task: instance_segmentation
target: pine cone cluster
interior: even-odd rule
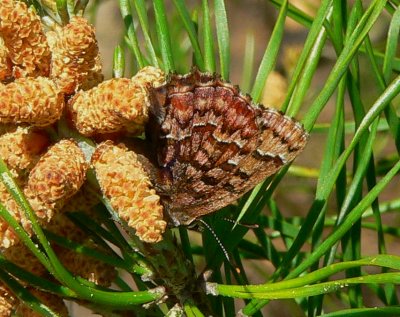
[[[22,191],[41,225],[55,234],[95,249],[97,245],[92,242],[88,233],[82,231],[67,217],[65,212],[84,211],[93,217],[93,208],[102,196],[108,201],[123,222],[133,229],[141,240],[147,243],[161,242],[166,225],[163,214],[163,208],[146,171],[134,151],[128,149],[118,138],[129,136],[140,136],[148,119],[149,99],[148,87],[162,84],[165,79],[162,71],[153,67],[147,67],[141,70],[132,79],[116,78],[105,81],[102,73],[101,60],[94,28],[84,17],[73,16],[68,24],[61,26],[45,27],[35,10],[19,0],[0,0],[0,156],[7,166],[14,180]],[[68,270],[99,285],[108,286],[115,278],[115,269],[101,262],[52,243],[53,247]],[[10,225],[0,216],[0,248],[7,259],[35,275],[44,276],[47,271],[23,243]],[[28,233],[32,234],[32,226],[25,212],[15,200],[4,184],[0,181],[0,203]],[[13,311],[24,316],[35,316],[29,307],[23,305],[0,283],[0,316],[9,316]],[[79,146],[79,141],[64,137],[58,126],[60,120],[83,136],[99,142],[91,159]],[[62,316],[66,315],[65,305],[59,299],[38,291],[36,295]],[[94,169],[100,188],[88,191],[89,184],[86,175],[90,168]],[[99,195],[92,194],[98,189]]]

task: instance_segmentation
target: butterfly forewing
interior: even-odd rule
[[[166,210],[175,225],[188,224],[198,217],[210,213],[231,203],[264,179],[273,174],[281,167],[294,159],[306,144],[307,134],[299,124],[275,110],[254,106],[249,97],[241,95],[237,88],[217,77],[195,71],[185,76],[173,75],[165,85],[152,91],[152,105],[148,133],[157,154],[158,176],[154,180]]]

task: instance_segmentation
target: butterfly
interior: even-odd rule
[[[161,86],[150,89],[150,107],[149,122],[146,129],[146,138],[150,140],[155,156],[156,173],[152,173],[153,183],[172,224],[176,226],[191,224],[195,219],[215,211],[235,201],[267,177],[274,174],[284,165],[289,163],[296,158],[306,145],[308,135],[300,123],[276,110],[253,104],[251,98],[242,94],[238,87],[224,81],[217,75],[201,72],[195,69],[185,75],[170,75],[168,80]]]

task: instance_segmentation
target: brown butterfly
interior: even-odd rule
[[[217,210],[233,202],[264,179],[275,173],[284,165],[292,161],[305,147],[308,135],[300,124],[276,110],[253,104],[250,97],[242,95],[237,87],[224,81],[218,76],[194,70],[186,75],[171,75],[165,84],[150,91],[151,100],[150,119],[146,133],[152,144],[156,158],[157,173],[153,178],[153,182],[172,223],[176,225],[187,225],[199,217]]]

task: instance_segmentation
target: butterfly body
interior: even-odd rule
[[[147,134],[155,148],[157,170],[156,189],[171,220],[174,225],[187,225],[200,216],[213,212],[233,202],[264,179],[275,173],[285,164],[293,160],[305,146],[307,139],[307,134],[299,123],[275,110],[253,104],[250,97],[242,95],[237,87],[223,81],[219,77],[194,70],[186,75],[171,75],[166,84],[151,91],[151,101],[150,122],[147,130]]]

